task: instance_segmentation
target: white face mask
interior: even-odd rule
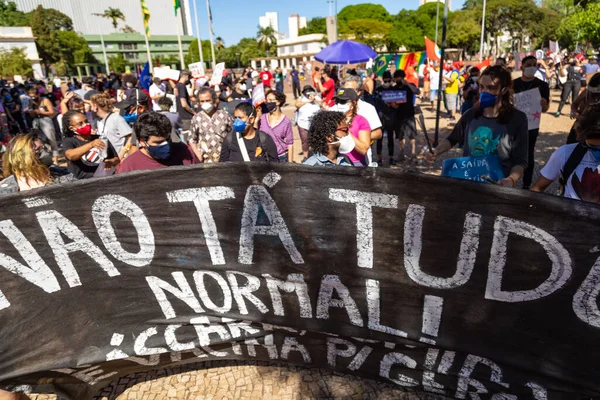
[[[208,113],[212,111],[214,107],[213,104],[209,103],[202,103],[201,107],[204,112]]]
[[[345,114],[346,113],[350,110],[350,106],[347,102],[346,104],[336,104],[332,109],[332,111],[336,111],[341,112]]]
[[[345,154],[349,153],[353,151],[355,147],[355,143],[350,133],[337,141],[332,143],[333,144],[339,143],[340,145],[338,149],[339,153],[344,154]]]
[[[535,73],[537,72],[537,68],[535,67],[526,67],[524,71],[524,76],[530,78],[534,77]]]
[[[244,92],[248,89],[247,88],[246,84],[241,84],[239,87],[239,89],[243,92]]]
[[[473,82],[477,83],[478,79],[478,76],[475,76],[471,77],[471,78]]]

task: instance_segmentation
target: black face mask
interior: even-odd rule
[[[270,113],[276,110],[277,108],[277,103],[273,102],[267,102],[266,105],[266,107],[269,113]]]

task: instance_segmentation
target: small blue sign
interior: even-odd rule
[[[501,158],[497,155],[489,155],[485,156],[475,156],[449,159],[444,161],[443,165],[442,176],[481,182],[486,182],[480,175],[484,175],[495,181],[501,180],[505,177],[503,172]]]
[[[404,90],[400,91],[392,90],[385,90],[381,92],[381,97],[384,102],[389,103],[393,102],[396,103],[406,103],[407,99],[407,92]]]

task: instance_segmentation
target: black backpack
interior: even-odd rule
[[[588,150],[588,147],[581,141],[575,148],[560,172],[559,184],[559,188],[558,195],[563,196],[565,192],[565,188],[570,177],[581,162]]]

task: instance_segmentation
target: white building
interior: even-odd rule
[[[445,0],[419,0],[419,6],[421,6],[427,3],[434,3],[439,1],[441,3],[445,3]],[[449,9],[451,9],[451,0],[447,0]]]
[[[143,19],[140,0],[95,0],[91,1],[81,0],[13,0],[20,11],[29,12],[41,5],[45,8],[53,8],[67,15],[72,19],[75,31],[84,35],[97,35],[100,31],[107,34],[116,32],[109,19],[93,16],[91,14],[102,13],[110,7],[120,9],[125,17],[125,21],[119,21],[119,32],[126,24],[142,35],[144,31]],[[190,0],[181,0],[181,10],[175,18],[173,0],[145,0],[151,16],[149,23],[151,35],[177,35],[177,24],[181,22],[183,35],[192,34]]]
[[[23,48],[27,58],[31,61],[35,80],[36,79],[42,79],[44,76],[40,62],[39,56],[35,42],[35,37],[33,36],[31,27],[0,27],[0,51],[9,51],[14,48]]]
[[[259,26],[264,29],[270,26],[275,32],[279,32],[278,19],[278,13],[276,12],[266,12],[265,16],[260,16],[259,19]]]

